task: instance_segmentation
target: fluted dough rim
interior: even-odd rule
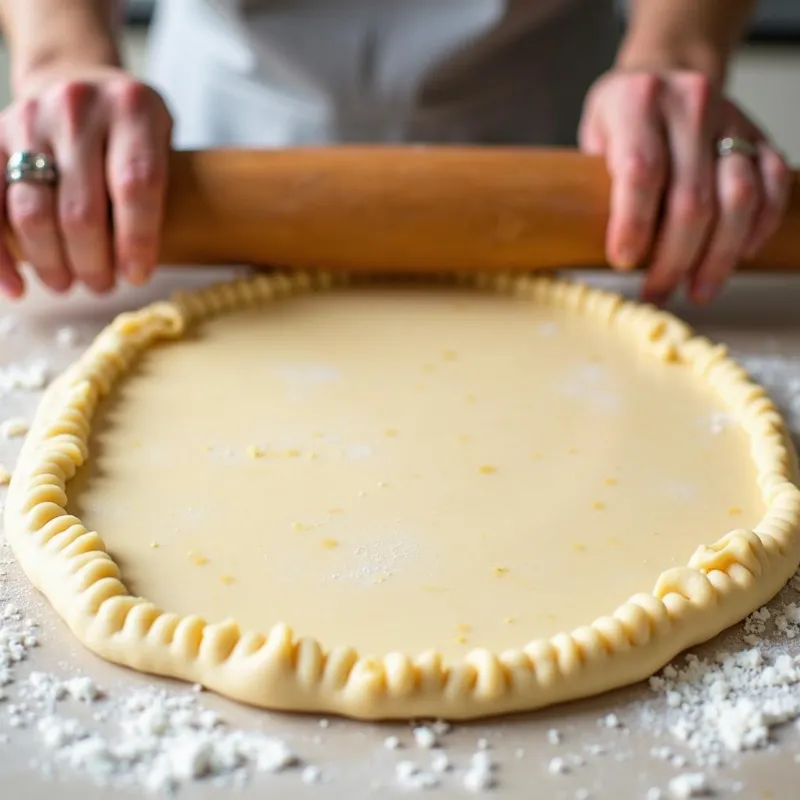
[[[299,292],[326,289],[336,281],[328,275],[269,275],[221,284],[121,315],[99,334],[86,353],[47,389],[13,475],[5,515],[6,536],[23,568],[84,645],[105,659],[143,671],[195,682],[240,701],[269,708],[334,713],[363,719],[424,717],[469,718],[531,709],[608,690],[648,677],[683,649],[712,637],[773,597],[791,576],[800,561],[800,492],[796,485],[796,454],[780,413],[766,394],[720,346],[696,335],[672,315],[603,290],[542,277],[474,276],[458,279],[477,288],[516,295],[583,314],[621,332],[652,357],[677,364],[714,388],[748,436],[766,511],[754,530],[732,530],[711,545],[700,545],[686,566],[662,572],[651,592],[638,593],[613,612],[579,628],[499,653],[475,648],[460,662],[447,664],[436,651],[413,656],[396,652],[374,659],[345,646],[326,651],[314,638],[298,638],[281,622],[266,634],[241,630],[233,619],[211,624],[196,616],[178,617],[129,592],[100,535],[66,512],[68,482],[87,457],[91,420],[98,403],[138,354],[159,340],[181,337],[187,326],[210,317]]]

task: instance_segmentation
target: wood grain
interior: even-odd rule
[[[491,270],[518,271],[569,266],[590,267],[605,265],[604,240],[608,213],[609,179],[602,161],[571,150],[418,146],[400,147],[377,146],[248,151],[239,149],[174,152],[171,157],[168,197],[160,256],[164,264],[209,264],[248,263],[294,268],[384,272]],[[800,173],[794,173],[790,209],[782,227],[760,254],[742,268],[779,271],[800,269]]]

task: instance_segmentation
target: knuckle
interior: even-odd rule
[[[154,90],[144,83],[134,80],[127,80],[118,83],[111,91],[112,101],[117,111],[123,114],[134,114],[151,109],[158,96]]]
[[[40,114],[40,102],[38,98],[29,97],[21,100],[8,110],[8,114],[4,119],[6,132],[15,132],[17,136],[21,136],[27,139],[34,139]]]
[[[156,158],[149,156],[139,156],[128,159],[116,172],[112,182],[114,196],[122,202],[138,200],[147,195],[158,191],[164,181],[164,172]]]
[[[659,77],[651,73],[637,73],[629,76],[627,90],[636,98],[647,103],[654,101],[660,88],[661,82]]]
[[[638,187],[647,188],[656,188],[660,183],[665,171],[665,165],[663,159],[658,155],[640,150],[630,153],[620,160],[615,171],[618,177],[625,181]]]
[[[85,120],[96,94],[96,88],[88,81],[71,80],[63,83],[54,90],[54,100],[64,121],[71,132],[77,133]]]
[[[755,208],[757,200],[757,192],[755,182],[752,177],[744,175],[736,175],[726,184],[721,194],[721,201],[723,206],[733,212],[748,212]]]
[[[699,187],[690,187],[676,192],[673,202],[673,213],[677,221],[682,225],[693,226],[705,224],[711,219],[714,211],[712,198],[709,192]]]
[[[684,103],[689,122],[699,127],[703,124],[708,115],[711,106],[714,93],[714,87],[709,77],[701,73],[695,72],[689,72],[681,76],[680,83],[682,89]]]
[[[103,220],[102,212],[97,203],[86,198],[82,199],[70,199],[62,201],[60,212],[61,226],[65,231],[73,233],[81,233],[98,227]]]

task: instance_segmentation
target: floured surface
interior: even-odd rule
[[[465,785],[479,785],[471,762],[476,753],[490,756],[496,788],[486,797],[526,797],[530,794],[560,800],[666,797],[670,780],[683,774],[705,773],[718,798],[792,798],[796,793],[800,732],[792,722],[772,728],[767,748],[743,753],[724,751],[720,768],[694,762],[695,754],[671,729],[684,730],[700,714],[704,720],[687,729],[699,731],[713,748],[722,739],[715,714],[720,706],[703,687],[702,679],[679,689],[678,700],[692,704],[688,709],[673,706],[665,691],[636,686],[596,698],[509,719],[458,725],[440,741],[452,767],[425,796],[436,799],[476,797]],[[28,660],[14,666],[15,682],[3,688],[9,699],[0,702],[0,784],[9,796],[49,800],[55,795],[66,800],[99,800],[111,794],[91,763],[72,765],[62,750],[46,747],[36,726],[13,728],[11,707],[24,703],[29,671],[43,671],[59,679],[88,674],[105,692],[105,698],[88,707],[67,696],[55,709],[58,717],[77,720],[92,736],[119,748],[129,737],[120,723],[134,721],[130,714],[118,712],[132,699],[162,689],[185,696],[186,687],[119,669],[88,654],[22,576],[7,547],[0,545],[0,612],[9,600],[40,625],[40,647],[28,650]],[[319,766],[323,777],[319,784],[304,784],[301,767],[280,775],[251,774],[247,787],[236,791],[218,786],[215,776],[187,777],[178,796],[190,800],[232,797],[359,798],[418,796],[398,777],[398,764],[409,762],[428,775],[440,760],[436,751],[419,748],[407,724],[377,725],[333,719],[323,727],[319,718],[265,713],[202,694],[198,705],[218,711],[233,732],[262,733],[284,742],[304,760]],[[744,281],[711,309],[688,321],[705,334],[730,344],[734,352],[781,403],[796,434],[800,429],[796,411],[800,397],[800,332],[796,310],[800,301],[800,284]],[[127,292],[105,301],[80,297],[47,301],[36,295],[13,313],[20,322],[5,339],[0,331],[0,353],[5,364],[43,360],[52,376],[65,367],[114,314],[165,294],[177,283],[219,281],[220,273],[161,273],[152,289]],[[721,650],[736,655],[757,647],[768,666],[784,655],[800,656],[799,637],[788,639],[782,629],[772,633],[772,622],[780,620],[785,606],[800,602],[798,591],[788,589],[772,603],[766,631],[743,643],[741,627],[695,651],[716,669]],[[761,668],[746,680],[736,672],[728,677],[731,704],[746,700],[760,710],[773,690],[760,681]],[[32,419],[39,393],[15,390],[0,397],[0,419],[16,416]],[[78,346],[71,350],[55,346],[57,330],[71,324],[78,331]],[[115,792],[120,797],[143,797],[144,781],[137,787],[134,771],[121,766],[122,779],[134,788]],[[13,469],[21,440],[0,441],[0,461]],[[611,278],[607,283],[614,289],[630,288],[625,280]],[[567,772],[550,772],[553,759],[560,759]],[[168,743],[154,742],[157,754],[168,753]],[[395,736],[400,748],[390,749],[384,740]],[[0,322],[9,319],[9,309],[2,308]],[[780,689],[792,694],[797,689],[789,684]],[[613,714],[618,725],[607,724]],[[683,658],[675,666],[684,671]]]
[[[647,357],[596,322],[521,300],[456,292],[362,289],[285,301],[204,323],[192,338],[154,349],[101,407],[90,446],[93,458],[70,486],[71,510],[102,535],[132,591],[175,613],[234,618],[245,628],[265,630],[280,620],[330,646],[343,643],[373,654],[437,649],[455,659],[476,645],[501,650],[585,624],[640,591],[648,591],[665,568],[685,563],[699,544],[713,542],[732,527],[752,527],[763,513],[745,435],[726,421],[715,395],[679,367]]]

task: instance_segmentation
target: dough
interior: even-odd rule
[[[12,480],[6,514],[7,536],[27,573],[87,647],[114,662],[203,684],[223,694],[269,708],[333,712],[364,718],[435,716],[461,718],[534,708],[646,678],[679,652],[734,623],[777,593],[800,561],[800,494],[794,484],[794,452],[772,402],[719,347],[694,335],[674,317],[605,292],[542,278],[481,278],[457,284],[353,285],[327,293],[329,278],[269,276],[223,285],[120,316],[46,393]]]

